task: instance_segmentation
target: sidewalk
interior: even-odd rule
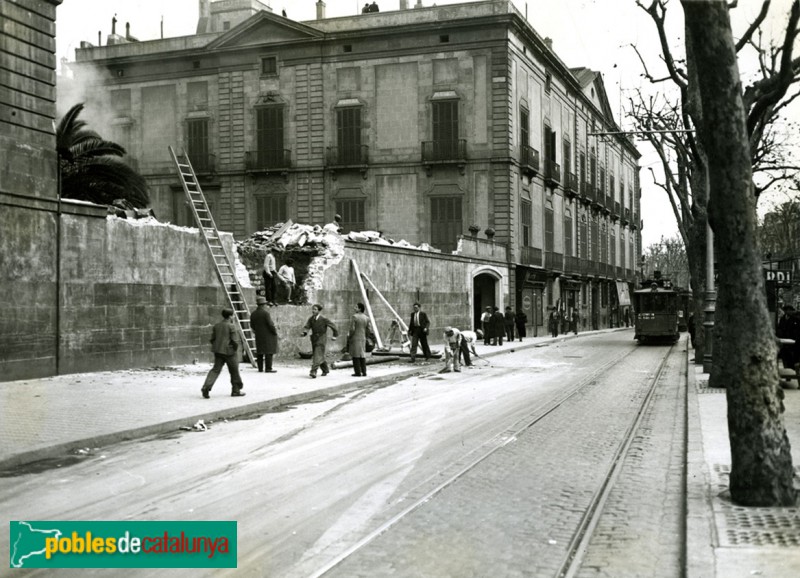
[[[743,578],[757,576],[778,578],[800,576],[800,504],[793,508],[748,508],[737,506],[731,502],[728,490],[731,463],[725,390],[708,388],[709,374],[703,373],[702,366],[693,364],[694,350],[689,348],[688,384],[689,396],[688,410],[689,438],[687,485],[687,577]],[[800,487],[800,389],[785,389],[784,422],[791,445],[796,487]]]
[[[246,398],[231,398],[228,372],[224,368],[211,393],[211,399],[202,399],[200,389],[212,362],[190,365],[75,374],[0,383],[0,472],[39,460],[58,458],[121,441],[178,430],[202,420],[206,423],[249,413],[255,413],[298,402],[443,368],[444,360],[432,360],[426,364],[419,355],[416,365],[410,364],[408,358],[367,366],[368,378],[352,377],[353,368],[333,369],[327,377],[308,378],[310,360],[276,361],[274,374],[259,373],[250,364],[240,364]],[[502,347],[475,344],[479,356],[490,357],[516,349],[533,347],[555,340],[548,337],[526,337],[523,342],[505,343]],[[441,349],[439,339],[433,338],[430,347]],[[570,335],[559,336],[556,340],[574,338]]]

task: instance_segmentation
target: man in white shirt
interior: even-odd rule
[[[265,291],[264,297],[269,305],[275,305],[275,296],[277,268],[275,258],[271,250],[267,250],[263,266],[263,275]]]
[[[460,372],[459,354],[463,339],[459,330],[451,327],[445,327],[444,332],[445,365],[444,372],[449,372],[451,371]]]
[[[278,271],[278,277],[287,289],[287,303],[292,303],[292,295],[296,282],[292,259],[287,259],[284,265],[282,265]]]

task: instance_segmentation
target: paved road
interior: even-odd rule
[[[351,393],[251,419],[221,424],[206,432],[192,432],[108,447],[104,455],[68,468],[16,478],[0,492],[0,504],[10,519],[236,519],[239,523],[239,569],[210,571],[206,575],[267,576],[310,576],[331,566],[333,576],[551,576],[559,569],[576,528],[609,468],[615,451],[647,393],[647,385],[667,348],[637,348],[624,333],[585,338],[499,356],[460,374],[429,373],[382,388]],[[654,401],[661,409],[643,422],[649,426],[620,475],[622,494],[609,496],[607,515],[620,519],[624,530],[635,536],[647,525],[652,557],[664,576],[677,574],[680,538],[673,523],[680,500],[627,502],[626,493],[672,491],[675,480],[671,460],[677,447],[660,412],[675,417],[680,388],[673,374]],[[600,520],[597,542],[589,544],[584,556],[585,569],[599,563],[636,576],[629,559],[632,549],[616,548],[618,527]],[[652,468],[662,464],[667,474],[654,489]],[[652,519],[655,506],[670,523],[662,530]],[[161,576],[164,571],[143,569],[125,575]],[[184,570],[173,575],[199,576],[198,570]],[[80,571],[63,571],[59,575],[85,575]],[[115,571],[97,571],[95,575],[115,575]]]

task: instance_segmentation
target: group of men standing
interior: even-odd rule
[[[484,345],[488,345],[493,346],[498,345],[502,346],[504,336],[509,342],[513,342],[515,338],[515,330],[520,342],[526,335],[527,315],[522,311],[514,312],[510,306],[506,306],[504,314],[500,311],[499,307],[486,306],[485,310],[481,317],[481,329],[483,333]]]

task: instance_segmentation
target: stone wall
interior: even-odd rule
[[[0,211],[0,229],[9,234],[0,235],[0,270],[9,273],[0,278],[0,291],[7,297],[0,318],[0,381],[67,373],[189,363],[195,359],[210,360],[208,341],[212,324],[218,321],[226,300],[207,249],[198,230],[105,217],[106,207],[64,202],[65,211],[61,216],[60,249],[56,244],[58,216],[55,212],[26,210],[22,208]],[[230,255],[233,238],[223,232],[222,239]],[[247,301],[254,304],[254,290],[244,289]]]

